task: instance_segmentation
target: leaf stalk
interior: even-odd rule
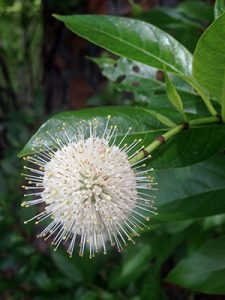
[[[193,78],[190,78],[186,76],[182,76],[182,78],[186,80],[197,92],[201,97],[207,108],[209,112],[212,116],[216,116],[218,114],[213,105],[209,97],[205,92],[199,85]]]
[[[165,133],[158,137],[151,143],[146,147],[140,150],[136,155],[131,158],[129,162],[133,164],[141,160],[148,155],[149,155],[155,150],[162,144],[170,139],[182,131],[182,130],[201,125],[215,123],[220,123],[221,121],[221,117],[219,116],[214,116],[212,117],[208,117],[192,120],[187,123],[180,124],[169,130]]]

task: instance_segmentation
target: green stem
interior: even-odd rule
[[[213,106],[211,102],[209,97],[208,96],[196,82],[192,79],[188,77],[184,76],[183,79],[185,79],[198,93],[201,97],[205,104],[208,110],[212,116],[216,116],[217,114],[217,112]]]
[[[217,112],[213,106],[211,102],[209,97],[203,92],[202,91],[202,90],[195,86],[195,88],[203,100],[209,112],[210,112],[212,116],[216,116],[217,114]]]
[[[218,116],[211,117],[207,117],[193,120],[189,121],[189,126],[192,127],[196,126],[197,125],[201,125],[213,123],[217,123],[221,122],[221,120],[220,116],[216,115]]]
[[[180,132],[185,128],[184,124],[181,124],[167,131],[166,133],[161,135],[160,138],[155,140],[146,147],[138,152],[136,155],[131,158],[129,162],[133,164],[139,161],[144,158],[146,154],[150,154],[162,144],[162,143],[167,141],[174,136]],[[187,123],[188,127],[192,127],[200,125],[213,123],[217,123],[221,122],[221,120],[219,116],[215,116],[213,117],[209,117],[198,119],[192,120]]]

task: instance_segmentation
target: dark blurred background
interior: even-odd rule
[[[105,54],[100,48],[74,35],[61,23],[52,17],[52,13],[65,14],[108,14],[126,16],[141,19],[156,25],[171,34],[185,45],[192,53],[200,35],[213,19],[212,1],[199,1],[197,5],[185,5],[194,1],[160,0],[156,1],[100,0],[0,0],[0,156],[1,160],[0,187],[0,300],[29,299],[107,299],[148,299],[153,300],[170,299],[175,300],[224,299],[224,297],[195,294],[187,290],[165,283],[161,279],[173,264],[172,258],[168,255],[160,272],[155,269],[154,258],[148,258],[148,264],[154,272],[150,273],[145,269],[146,255],[150,251],[147,242],[149,233],[145,234],[135,249],[129,248],[123,258],[115,253],[92,260],[76,258],[70,260],[59,251],[52,256],[50,247],[36,237],[38,229],[31,224],[25,226],[22,221],[33,211],[25,212],[20,206],[22,199],[21,163],[16,155],[39,126],[52,114],[61,111],[79,109],[92,106],[119,104],[132,104],[133,98],[132,92],[119,92],[103,77],[100,68],[87,57],[97,57]],[[168,232],[166,243],[158,237],[157,243],[158,253],[171,239]],[[115,283],[115,278],[120,275],[120,283]],[[136,252],[140,255],[133,259]],[[122,267],[125,274],[121,275]]]

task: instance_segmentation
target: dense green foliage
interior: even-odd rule
[[[176,8],[167,10],[159,8],[145,13],[133,6],[136,19],[110,16],[80,15],[56,17],[77,34],[113,53],[105,53],[99,58],[89,58],[101,68],[103,76],[107,78],[115,96],[120,92],[126,100],[127,106],[121,106],[88,108],[80,111],[62,112],[52,117],[39,128],[19,154],[20,157],[30,154],[38,147],[36,140],[38,138],[52,147],[52,143],[45,131],[57,129],[59,137],[64,123],[69,127],[78,124],[80,120],[90,120],[96,117],[104,127],[106,115],[111,114],[114,123],[118,125],[121,136],[131,126],[132,130],[124,142],[130,143],[135,138],[142,138],[145,146],[151,144],[156,136],[164,134],[185,122],[189,122],[190,128],[178,132],[163,145],[154,150],[148,164],[155,168],[154,175],[160,190],[155,192],[159,215],[151,218],[151,228],[142,232],[141,237],[136,240],[136,245],[129,245],[121,255],[113,250],[105,256],[99,254],[95,259],[81,258],[75,254],[71,260],[62,249],[53,252],[49,246],[35,237],[42,226],[22,225],[23,221],[33,215],[35,209],[25,209],[18,208],[21,196],[17,189],[23,180],[19,176],[19,166],[15,154],[28,138],[28,126],[36,122],[35,114],[12,112],[5,125],[8,129],[11,151],[5,151],[1,166],[3,171],[0,175],[1,217],[0,271],[3,275],[0,285],[0,290],[7,300],[8,293],[14,299],[68,299],[88,300],[109,299],[154,300],[199,299],[199,293],[211,294],[212,299],[225,294],[225,160],[224,154],[225,144],[225,126],[218,116],[225,121],[225,73],[224,60],[225,46],[224,42],[225,22],[224,1],[216,0],[214,22],[212,7],[199,1],[184,2]],[[198,41],[199,29],[204,30],[203,20],[212,22]],[[206,120],[201,126],[200,120]]]

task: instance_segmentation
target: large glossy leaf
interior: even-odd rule
[[[209,242],[205,244],[186,258],[184,259],[168,274],[167,279],[169,281],[176,284],[192,290],[210,294],[225,294],[225,257],[224,253],[225,245],[225,235]]]
[[[220,101],[221,104],[225,98],[225,47],[225,13],[223,13],[217,20],[213,22],[203,34],[200,39],[198,43],[194,54],[193,65],[193,74],[196,80],[204,87],[208,90],[211,95]]]
[[[154,26],[145,22],[133,19],[121,17],[111,16],[83,15],[62,16],[56,15],[59,20],[63,21],[68,28],[77,34],[102,47],[114,53],[163,70],[165,65],[169,71],[176,73],[184,74],[190,76],[191,72],[192,56],[187,49],[178,42],[172,37],[166,33]]]
[[[225,203],[224,199],[225,191],[225,155],[221,154],[209,160],[190,166],[182,168],[159,170],[155,171],[155,181],[158,182],[159,190],[155,193],[157,198],[156,203],[159,213],[155,221],[177,221],[186,220],[209,216],[225,213]]]
[[[77,128],[81,126],[80,122],[85,120],[90,122],[97,118],[98,124],[98,128],[102,130],[105,126],[108,114],[112,116],[110,123],[119,127],[119,134],[118,139],[121,139],[127,131],[130,126],[132,130],[127,136],[125,142],[130,143],[135,139],[143,138],[142,144],[146,146],[153,141],[155,137],[162,134],[168,129],[147,109],[139,107],[118,107],[107,107],[92,109],[88,109],[72,112],[61,113],[54,116],[41,126],[39,130],[34,135],[19,154],[20,157],[33,153],[41,148],[43,144],[47,144],[50,148],[54,144],[52,138],[46,133],[48,131],[58,138],[64,137],[63,127],[70,131],[75,132]],[[212,125],[212,124],[194,128],[184,131],[160,147],[153,155],[153,157],[149,162],[153,167],[158,168],[179,167],[195,163],[199,161],[204,160],[224,149],[225,145],[225,140],[223,139],[225,132],[225,125]],[[174,111],[167,110],[158,111],[177,122],[182,122]]]

